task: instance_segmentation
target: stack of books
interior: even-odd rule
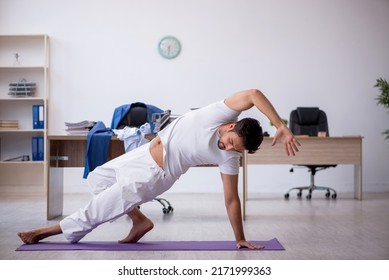
[[[74,123],[65,122],[66,128],[67,126],[66,131],[69,134],[82,134],[80,135],[86,134],[92,129],[95,124],[95,122],[93,121],[89,121],[85,120],[85,121]]]
[[[18,129],[19,127],[19,125],[18,120],[0,120],[0,129]]]

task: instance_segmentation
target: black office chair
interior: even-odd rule
[[[134,127],[139,127],[148,122],[147,108],[146,104],[140,102],[136,102],[131,104],[130,109],[126,116],[122,119],[118,126],[119,129],[123,129],[125,126]]]
[[[289,126],[291,130],[295,135],[299,135],[318,136],[319,132],[326,132],[326,136],[329,136],[329,132],[327,118],[325,112],[316,107],[298,107],[297,109],[292,111],[290,115],[290,119]],[[336,191],[330,187],[316,186],[314,180],[316,172],[325,169],[332,167],[336,167],[336,165],[302,165],[309,169],[310,175],[310,185],[302,187],[296,187],[292,188],[284,195],[285,199],[289,199],[289,193],[293,190],[298,190],[297,197],[301,198],[303,190],[308,190],[308,195],[306,196],[307,200],[312,198],[312,192],[315,190],[322,190],[326,191],[325,198],[333,197],[331,198],[336,199],[337,195]],[[295,170],[291,168],[290,172],[293,172]]]
[[[143,103],[139,102],[135,102],[137,103],[132,103],[129,111],[119,124],[118,128],[121,129],[125,127],[125,126],[134,127],[139,127],[148,122],[148,118],[147,105]],[[164,214],[168,214],[174,211],[174,209],[171,205],[169,201],[163,198],[158,197],[153,199],[158,202],[163,206],[162,210]]]

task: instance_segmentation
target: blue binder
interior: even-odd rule
[[[32,108],[33,112],[33,129],[43,129],[44,127],[44,105],[40,104],[34,104]]]
[[[43,161],[44,159],[44,141],[43,137],[32,137],[32,160],[35,161]]]

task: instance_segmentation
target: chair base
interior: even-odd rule
[[[158,198],[154,198],[153,200],[161,204],[163,208],[162,209],[163,214],[169,214],[173,212],[174,210],[174,209],[171,205],[169,201],[163,198],[156,197]],[[139,209],[142,207],[138,206],[138,210]]]
[[[288,199],[290,195],[289,193],[294,190],[298,190],[297,197],[300,198],[302,197],[302,191],[304,190],[308,190],[308,193],[306,197],[307,199],[311,199],[312,197],[312,192],[315,190],[321,190],[326,191],[325,197],[328,198],[336,199],[337,198],[337,194],[335,190],[331,188],[327,187],[317,186],[313,185],[313,186],[300,187],[296,187],[292,188],[284,195],[285,199]],[[332,195],[331,193],[332,191]]]
[[[163,198],[159,198],[159,197],[153,199],[158,202],[162,205],[163,209],[162,207],[163,214],[168,214],[173,212],[174,210],[174,209],[171,205],[169,201]]]
[[[326,191],[325,197],[328,198],[336,199],[337,195],[336,191],[333,189],[329,187],[317,186],[315,184],[315,176],[316,172],[325,169],[329,167],[334,167],[337,165],[321,166],[309,165],[307,166],[311,174],[310,175],[310,185],[308,186],[300,187],[296,187],[292,188],[284,195],[285,199],[289,199],[289,192],[293,191],[294,190],[298,190],[297,197],[300,198],[302,197],[302,191],[304,190],[308,190],[308,194],[305,198],[310,199],[312,198],[312,192],[315,190],[322,190]],[[293,173],[293,168],[289,171]],[[333,192],[331,196],[331,191]]]

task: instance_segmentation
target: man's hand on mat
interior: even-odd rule
[[[236,246],[239,250],[241,248],[258,249],[262,249],[265,247],[262,245],[256,244],[243,240],[237,242]]]

